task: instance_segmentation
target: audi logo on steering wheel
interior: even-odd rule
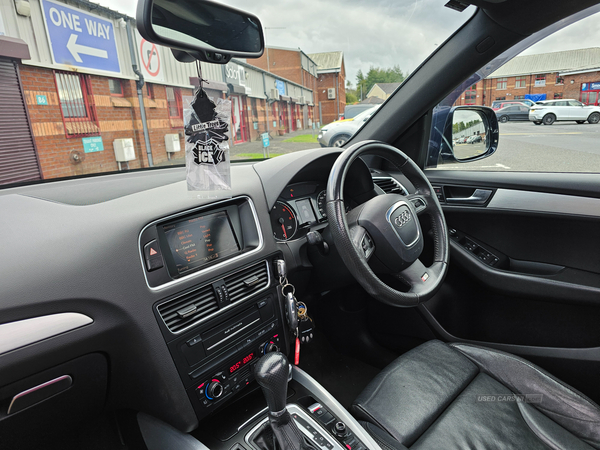
[[[400,215],[395,218],[394,221],[397,227],[400,228],[402,227],[411,220],[411,215],[409,211],[403,211]]]

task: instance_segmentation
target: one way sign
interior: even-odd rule
[[[106,19],[63,4],[48,0],[43,0],[44,17],[53,59],[56,64],[60,64],[104,71],[120,73],[120,67],[113,23]]]

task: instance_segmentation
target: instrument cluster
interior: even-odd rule
[[[326,211],[326,196],[325,185],[317,182],[304,182],[287,186],[280,196],[270,212],[273,234],[276,240],[283,241],[288,241],[299,237],[299,230],[306,228],[319,223],[326,222],[327,218]]]

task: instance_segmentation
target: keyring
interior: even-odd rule
[[[284,290],[285,290],[286,287],[291,287],[292,290],[291,291],[292,296],[296,295],[295,294],[295,287],[292,285],[288,283],[287,283],[281,287],[282,295],[286,296],[287,295]]]

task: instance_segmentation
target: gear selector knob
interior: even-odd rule
[[[281,413],[285,409],[286,405],[289,370],[289,363],[286,357],[281,353],[276,351],[267,354],[259,359],[254,369],[255,379],[262,388],[270,413],[275,414]]]

